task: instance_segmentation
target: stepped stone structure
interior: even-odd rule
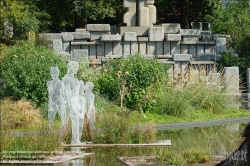
[[[119,28],[105,24],[87,24],[85,29],[76,29],[75,32],[49,33],[40,34],[40,37],[45,38],[51,42],[50,47],[57,52],[63,55],[70,60],[78,60],[85,56],[86,57],[95,64],[100,65],[105,62],[107,58],[120,58],[132,54],[139,53],[147,58],[153,58],[157,57],[160,62],[172,65],[172,67],[169,71],[169,75],[176,81],[185,82],[188,74],[195,77],[199,76],[200,78],[202,72],[206,78],[202,79],[209,81],[211,75],[216,75],[215,61],[221,52],[227,50],[226,45],[226,37],[224,36],[213,34],[208,30],[204,31],[200,29],[181,29],[179,23],[163,23],[159,25],[155,25],[156,21],[156,9],[154,5],[154,0],[139,0],[137,5],[136,0],[124,0],[123,4],[127,11],[124,15],[123,21],[127,25]]]

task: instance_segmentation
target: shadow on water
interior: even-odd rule
[[[117,156],[125,156],[129,157],[136,156],[157,156],[164,160],[170,155],[173,156],[180,157],[190,152],[195,152],[208,155],[210,157],[215,156],[222,157],[226,157],[236,149],[240,144],[243,140],[241,135],[244,128],[246,124],[232,124],[228,125],[199,128],[201,127],[194,128],[173,130],[162,131],[158,131],[157,136],[158,140],[163,140],[170,139],[173,145],[169,147],[146,147],[144,148],[140,147],[104,148],[92,148],[82,149],[82,151],[89,153],[95,153],[95,155],[91,157],[88,157],[82,160],[76,160],[63,164],[68,166],[110,166],[108,165],[117,166],[122,166],[122,164],[117,160]]]

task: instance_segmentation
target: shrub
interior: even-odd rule
[[[48,49],[44,47],[35,46],[34,43],[28,42],[21,42],[20,44],[12,47],[7,51],[1,60],[0,73],[0,78],[4,79],[6,84],[4,88],[0,89],[0,97],[13,96],[13,99],[20,99],[25,98],[34,101],[35,105],[40,106],[42,103],[47,102],[48,95],[46,83],[49,80],[51,80],[50,73],[50,67],[57,65],[61,71],[60,76],[64,75],[66,72],[66,63],[64,59],[53,53],[53,51]]]
[[[239,56],[240,57],[249,57],[250,55],[250,36],[248,33],[246,36],[242,37],[238,43],[237,42],[237,46],[236,49]]]
[[[108,99],[113,100],[120,101],[121,107],[125,106],[130,109],[147,111],[152,109],[153,105],[155,104],[155,100],[156,96],[153,93],[160,83],[165,83],[167,79],[167,73],[168,65],[163,64],[159,63],[157,59],[150,60],[145,58],[139,54],[131,55],[127,58],[115,59],[117,60],[110,59],[110,61],[107,65],[103,66],[100,77],[98,81],[100,93],[108,98]]]

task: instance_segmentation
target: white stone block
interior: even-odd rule
[[[131,43],[128,41],[124,41],[123,44],[124,53],[122,54],[126,55],[130,55],[131,53]]]
[[[110,32],[103,32],[99,31],[97,32],[90,32],[91,37],[90,38],[91,41],[98,40],[100,40],[101,35],[110,35]]]
[[[74,40],[73,35],[72,34],[68,34],[66,35],[62,35],[62,41],[65,42],[69,42]]]
[[[139,47],[138,42],[131,42],[131,54],[133,55],[139,52]]]
[[[156,15],[157,11],[156,13],[156,7],[153,5],[148,5],[149,13],[149,26],[152,27],[153,27],[153,26],[156,22]]]
[[[90,45],[89,48],[89,59],[92,60],[96,59],[97,57],[97,46],[95,45]]]
[[[172,58],[174,62],[175,61],[190,61],[191,59],[191,55],[189,54],[173,54]]]
[[[73,60],[78,60],[84,57],[88,57],[88,51],[89,50],[85,49],[76,50],[78,49],[74,50],[73,51]]]
[[[110,29],[110,25],[108,24],[87,24],[86,28],[88,32],[89,31],[99,31],[103,32],[104,31],[108,31],[109,33]]]
[[[113,42],[113,55],[122,55],[123,53],[122,42]]]
[[[162,27],[150,27],[149,30],[149,41],[164,41],[164,28]]]
[[[147,43],[147,54],[155,55],[156,53],[156,49],[155,42],[150,41],[150,42]]]
[[[150,28],[146,27],[120,27],[120,34],[124,34],[126,32],[136,32],[137,36],[148,36],[148,29]]]
[[[124,42],[125,41],[137,41],[137,37],[136,32],[125,32],[123,35]]]
[[[142,27],[149,27],[149,9],[146,7],[140,7],[139,12],[139,26]]]
[[[83,33],[87,33],[88,31],[87,30],[82,28],[79,28],[74,31],[76,32]]]
[[[178,23],[165,23],[160,25],[164,28],[164,33],[167,34],[176,34],[180,32],[180,24]]]
[[[168,41],[181,41],[181,35],[179,34],[165,34],[165,40]]]
[[[207,53],[199,53],[198,56],[198,60],[201,61],[214,61],[215,59],[215,54]]]
[[[197,45],[197,54],[204,53],[205,53],[204,46],[205,45]]]
[[[102,45],[97,45],[97,59],[100,59],[105,56],[104,53],[104,46]]]
[[[201,30],[199,29],[180,29],[180,35],[182,36],[187,35],[191,35],[198,36],[196,35],[200,36],[201,34]]]
[[[166,41],[165,43],[164,41],[164,55],[171,55],[171,53],[170,42]]]
[[[226,38],[224,37],[217,37],[215,41],[216,43],[216,52],[217,54],[221,54],[223,51],[227,51],[226,42]]]
[[[225,86],[229,94],[230,93],[237,93],[238,95],[239,91],[239,68],[237,67],[225,67],[224,70]]]
[[[128,27],[132,26],[136,26],[136,1],[132,0],[123,0],[123,7],[128,8],[126,13],[123,16],[123,23],[125,23]]]
[[[103,41],[121,41],[122,40],[122,36],[120,35],[101,35],[101,36],[100,40]]]
[[[137,37],[137,40],[140,41],[148,41],[148,37]]]
[[[182,41],[185,42],[198,42],[199,41],[199,37],[193,36],[195,37],[191,36],[182,36]]]
[[[90,39],[90,33],[86,32],[87,33],[72,32],[69,34],[72,34],[74,39],[75,40],[86,39]]]
[[[205,53],[215,53],[215,50],[214,45],[205,45]]]
[[[63,42],[63,51],[69,53],[70,51],[70,42]]]
[[[179,53],[184,54],[188,54],[189,52],[188,45],[181,45],[181,52]]]
[[[189,45],[189,54],[193,55],[192,56],[192,58],[196,58],[197,57],[197,53],[195,52],[197,52],[196,45]]]
[[[156,42],[156,54],[159,55],[163,55],[163,50],[164,44],[163,43],[165,42]]]
[[[61,52],[63,52],[62,43],[62,41],[60,40],[53,40],[53,46],[52,46],[54,51]]]
[[[180,54],[180,42],[171,42],[171,55],[176,54]]]
[[[142,54],[146,54],[147,52],[147,43],[145,41],[141,41],[140,43],[139,41],[139,52]]]
[[[112,49],[113,51],[112,42],[105,42],[105,47],[104,45],[105,49],[105,55],[106,57],[112,55]]]

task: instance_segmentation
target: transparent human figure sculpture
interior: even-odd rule
[[[81,138],[82,134],[84,122],[84,119],[86,111],[85,107],[86,103],[85,96],[84,98],[85,89],[83,81],[81,79],[80,84],[79,99],[79,108],[78,106],[79,111],[78,109],[79,115],[79,135]]]
[[[81,139],[81,137],[79,134],[79,127],[81,115],[79,112],[79,96],[80,86],[80,82],[75,76],[76,72],[77,74],[78,68],[79,66],[77,62],[73,61],[69,61],[67,67],[67,74],[63,77],[62,81],[64,85],[64,99],[66,103],[65,108],[66,106],[66,111],[70,113],[69,114],[68,119],[71,118],[72,126],[72,138],[71,143],[74,144],[79,144]]]
[[[85,106],[87,118],[88,119],[91,132],[91,137],[95,129],[95,115],[96,111],[94,105],[95,96],[93,92],[93,90],[94,84],[91,82],[87,82],[85,86],[85,93],[84,95],[86,102]]]
[[[51,66],[50,72],[52,80],[47,82],[47,89],[49,94],[48,111],[48,117],[50,130],[53,126],[53,122],[55,118],[57,111],[59,115],[61,120],[60,130],[60,134],[64,133],[66,130],[67,120],[65,106],[64,108],[65,102],[63,96],[63,89],[64,89],[62,81],[59,78],[59,71],[58,67]]]

